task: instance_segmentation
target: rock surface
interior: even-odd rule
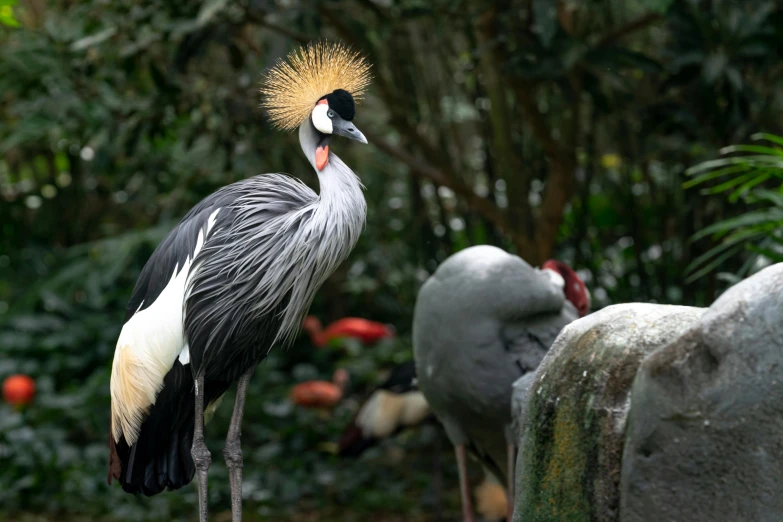
[[[621,522],[662,521],[783,521],[783,348],[783,264],[776,264],[763,270],[726,291],[688,332],[644,361],[632,387],[632,402],[623,457],[621,488]]]
[[[700,319],[705,309],[647,304],[613,305],[570,324],[561,333],[533,376],[520,379],[515,386],[513,405],[520,442],[517,466],[515,522],[562,521],[618,521],[620,504],[619,485],[623,447],[631,384],[644,357],[677,338]]]

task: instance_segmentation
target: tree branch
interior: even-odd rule
[[[439,185],[444,186],[452,190],[465,201],[468,205],[494,224],[499,229],[517,243],[520,237],[510,224],[504,212],[487,199],[479,196],[473,191],[471,187],[459,179],[451,176],[419,158],[414,157],[402,149],[381,138],[370,131],[365,131],[366,136],[378,149],[406,165],[412,174],[423,177]]]
[[[309,36],[295,31],[286,27],[281,26],[267,21],[265,17],[260,16],[245,10],[245,20],[249,23],[265,28],[294,40],[301,44],[305,44],[312,40]]]
[[[652,13],[643,16],[625,25],[606,35],[597,42],[596,47],[602,47],[612,45],[623,38],[656,22],[663,18],[658,14]]]
[[[581,95],[583,87],[583,78],[581,70],[574,70],[568,77],[573,93],[571,98],[570,117],[570,125],[563,134],[565,141],[558,156],[550,158],[550,171],[542,197],[536,222],[536,244],[538,248],[539,262],[550,256],[554,248],[558,230],[563,218],[565,208],[576,192],[576,178],[575,174],[578,164],[576,156],[576,149],[581,141],[582,133],[582,102]]]
[[[496,2],[475,19],[474,29],[480,50],[479,59],[479,68],[483,77],[483,84],[490,101],[489,121],[491,132],[489,133],[494,171],[507,182],[508,207],[507,212],[510,221],[519,234],[523,234],[532,239],[535,233],[529,199],[531,176],[529,172],[522,168],[520,147],[515,146],[511,112],[509,107],[507,83],[501,75],[503,68],[502,58],[497,39],[499,31],[498,12],[498,6]],[[520,255],[529,255],[525,252],[519,252]]]
[[[554,138],[543,116],[538,109],[534,97],[534,89],[527,81],[521,78],[515,77],[512,82],[518,100],[523,109],[526,118],[536,139],[540,144],[546,156],[552,160],[564,152],[562,146]]]

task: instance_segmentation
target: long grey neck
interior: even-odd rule
[[[321,205],[339,213],[344,217],[353,221],[358,218],[363,226],[366,216],[366,204],[363,193],[361,182],[354,172],[336,155],[330,151],[327,165],[320,172],[316,167],[315,155],[317,146],[323,135],[316,130],[308,118],[299,126],[299,137],[302,150],[318,176],[320,187],[319,197]]]
[[[280,304],[285,304],[280,325],[273,342],[289,343],[300,329],[315,293],[341,262],[347,258],[360,235],[366,218],[366,204],[359,179],[337,156],[330,154],[325,168],[318,173],[321,188],[319,197],[314,197],[310,189],[286,176],[260,176],[260,191],[249,195],[238,207],[238,226],[245,227],[250,223],[258,225],[258,231],[247,244],[236,245],[237,241],[228,241],[243,256],[239,264],[245,272],[241,275],[248,283],[249,299],[254,299],[252,309],[254,319],[261,320],[272,312],[278,313]],[[290,190],[299,190],[297,202],[305,201],[303,205],[268,219],[269,212],[259,209],[276,208],[281,192],[265,189],[264,183],[291,184]],[[315,165],[315,151],[320,138],[308,119],[300,128],[299,134],[301,147],[311,164]],[[227,255],[211,257],[221,260],[236,259]],[[223,273],[220,269],[209,273]]]
[[[299,135],[300,145],[304,154],[312,166],[317,172],[315,156],[317,146],[322,135],[316,130],[309,118],[308,117],[299,127]]]
[[[315,222],[329,235],[337,234],[349,251],[358,239],[366,219],[366,203],[363,193],[363,187],[358,177],[341,159],[330,151],[327,165],[320,172],[316,167],[315,157],[316,149],[323,135],[316,130],[308,118],[299,127],[300,144],[305,155],[318,175],[320,187],[319,199]]]

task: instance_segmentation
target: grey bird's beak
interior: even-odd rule
[[[333,129],[332,133],[335,135],[339,135],[359,142],[365,144],[369,143],[363,134],[354,124],[339,117],[335,117],[332,121]]]

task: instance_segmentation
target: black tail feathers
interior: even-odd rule
[[[111,452],[109,482],[113,478],[118,479],[126,492],[150,496],[159,493],[165,489],[172,490],[177,489],[189,483],[194,478],[195,468],[191,455],[194,423],[194,408],[193,379],[189,368],[184,367],[177,361],[164,379],[164,386],[141,427],[138,438],[130,447],[123,437],[115,444],[110,441]]]
[[[128,458],[124,465],[123,471],[120,477],[120,482],[126,492],[150,496],[160,493],[165,489],[174,490],[188,484],[194,477],[195,469],[191,455],[191,451],[193,432],[192,428],[178,430],[170,435],[167,441],[155,441],[152,445],[141,437],[128,451]]]

